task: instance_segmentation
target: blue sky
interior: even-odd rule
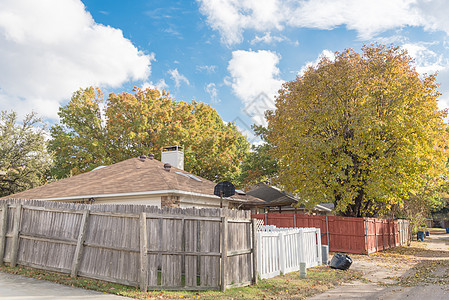
[[[313,64],[323,55],[332,57],[332,52],[352,48],[358,51],[363,45],[375,42],[397,45],[407,50],[416,60],[417,70],[421,73],[439,72],[438,80],[441,84],[440,108],[449,108],[449,56],[448,49],[449,19],[449,6],[445,0],[311,0],[307,1],[279,0],[240,0],[159,1],[53,0],[40,1],[4,0],[0,2],[0,110],[15,110],[22,115],[33,110],[52,123],[57,122],[58,107],[67,103],[75,90],[92,85],[98,86],[105,92],[131,92],[133,86],[144,87],[150,86],[168,90],[177,100],[188,101],[193,99],[207,103],[216,109],[225,121],[234,121],[243,130],[253,123],[263,124],[263,110],[273,107],[275,94],[283,82],[292,80],[308,65]]]

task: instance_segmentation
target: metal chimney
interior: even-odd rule
[[[161,157],[161,162],[165,163],[169,163],[170,165],[179,169],[184,170],[184,156],[183,147],[179,146],[167,146],[169,147],[164,147],[162,148]]]

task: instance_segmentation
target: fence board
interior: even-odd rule
[[[220,223],[206,221],[200,221],[200,226],[201,226],[199,242],[200,242],[200,252],[220,252]],[[220,285],[220,257],[200,256],[200,286],[219,287]],[[217,216],[217,212],[202,209],[200,212],[202,216],[207,217],[213,216]]]
[[[81,222],[78,234],[78,238],[77,243],[74,254],[71,272],[71,276],[73,277],[77,276],[77,274],[79,270],[80,263],[82,256],[85,239],[88,223],[89,211],[85,210],[83,213]]]
[[[3,203],[1,207],[1,212],[0,219],[1,217],[0,224],[1,228],[0,229],[0,264],[1,266],[4,262],[4,258],[6,243],[7,225],[8,225],[7,221],[8,215],[8,207],[6,203]]]

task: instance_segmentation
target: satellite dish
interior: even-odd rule
[[[235,186],[231,183],[227,181],[224,181],[217,184],[214,189],[214,195],[221,197],[229,197],[235,194]]]

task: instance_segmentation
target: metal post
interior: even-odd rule
[[[326,230],[327,240],[327,244],[329,247],[330,250],[329,239],[329,231],[328,220],[328,216],[326,216]]]

